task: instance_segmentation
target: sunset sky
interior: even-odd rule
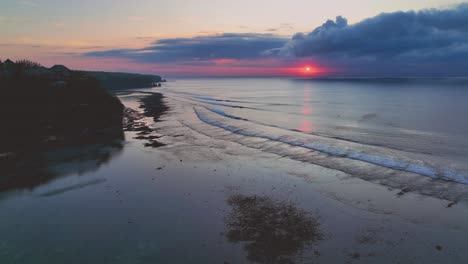
[[[115,0],[90,1],[28,0],[22,1],[0,0],[0,59],[32,59],[45,65],[64,64],[74,69],[139,72],[159,74],[166,76],[350,76],[401,76],[468,75],[468,5],[461,1],[439,0],[398,0],[326,1],[300,0],[278,1],[250,0],[208,0],[204,1],[186,0],[133,1]]]

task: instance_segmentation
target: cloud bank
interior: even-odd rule
[[[431,58],[438,59],[457,59],[459,54],[466,57],[468,49],[468,4],[463,4],[451,9],[439,10],[434,9],[428,10],[404,12],[384,13],[372,18],[370,18],[350,26],[345,18],[338,16],[335,21],[329,20],[325,23],[308,34],[300,33],[295,34],[289,42],[282,48],[278,50],[280,54],[299,57],[314,56],[360,57],[382,58],[386,59],[398,57],[418,58],[425,59]]]
[[[267,50],[282,47],[288,40],[282,37],[270,34],[261,34],[249,33],[241,34],[225,33],[225,34],[206,36],[201,36],[190,38],[176,38],[162,39],[154,42],[151,46],[140,49],[126,49],[102,51],[90,52],[85,54],[86,56],[103,57],[113,57],[130,58],[140,62],[159,63],[172,63],[177,62],[199,64],[205,64],[215,60],[226,60],[230,59],[235,60],[252,60],[266,57],[261,53]]]
[[[377,75],[413,76],[442,75],[468,75],[468,4],[461,4],[448,9],[431,9],[415,11],[384,13],[351,25],[347,22],[346,18],[339,16],[334,20],[329,20],[309,33],[297,33],[288,39],[274,34],[259,34],[255,33],[235,34],[229,33],[189,38],[179,38],[161,39],[142,49],[128,49],[101,51],[86,53],[84,56],[125,58],[144,63],[178,63],[188,65],[203,65],[221,61],[251,61],[268,59],[277,61],[279,67],[294,60],[301,61],[308,60],[314,64],[336,69],[335,74],[340,75],[372,76]]]

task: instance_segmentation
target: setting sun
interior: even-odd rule
[[[305,68],[306,72],[310,72],[311,70],[311,68],[309,67],[307,67]]]

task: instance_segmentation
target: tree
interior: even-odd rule
[[[28,60],[19,60],[15,62],[18,66],[18,67],[26,69],[29,68],[41,67],[42,66],[38,63]]]

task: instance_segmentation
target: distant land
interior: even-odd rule
[[[102,87],[110,91],[126,89],[134,89],[161,86],[161,82],[166,82],[161,76],[144,74],[114,72],[70,70],[66,66],[60,65],[56,65],[50,68],[44,67],[37,63],[22,60],[18,62],[28,62],[28,68],[26,73],[30,75],[40,75],[44,76],[51,75],[51,71],[64,71],[73,72],[96,79]],[[15,62],[8,59],[3,62],[0,59],[0,75],[8,75],[15,67]]]
[[[160,86],[160,83],[165,81],[161,76],[153,75],[136,74],[130,73],[108,72],[82,71],[77,71],[83,74],[89,76],[96,78],[104,88],[111,91],[116,90],[128,89],[141,88],[152,87],[156,87]]]

